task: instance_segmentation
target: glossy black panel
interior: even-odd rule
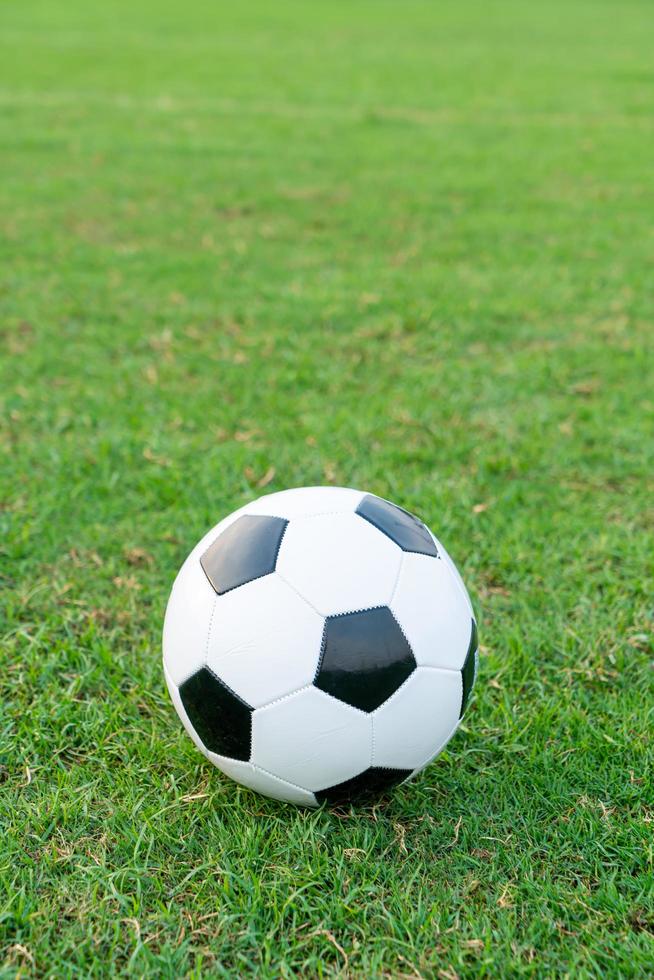
[[[206,748],[210,751],[235,759],[246,761],[250,759],[251,745],[251,721],[252,709],[217,678],[209,668],[203,667],[182,684],[179,689],[182,702],[193,727]]]
[[[410,776],[411,770],[406,770],[371,767],[362,773],[342,783],[323,790],[318,791],[314,794],[319,803],[327,801],[331,805],[348,803],[353,801],[371,799],[369,798],[382,795],[388,790]]]
[[[367,712],[374,710],[392,695],[416,667],[416,662],[408,642],[387,606],[326,618],[320,663],[314,683],[320,689],[340,700]]]
[[[277,517],[245,515],[239,518],[217,537],[200,559],[202,567],[213,588],[219,595],[274,571],[281,543],[288,521]]]
[[[476,656],[478,648],[478,636],[476,623],[473,618],[471,622],[471,636],[467,653],[464,665],[461,671],[462,677],[462,701],[460,713],[461,718],[464,713],[475,681],[476,667]]]
[[[430,533],[422,522],[407,511],[388,501],[373,495],[366,495],[358,506],[356,513],[373,525],[386,535],[405,551],[428,555],[437,557],[438,552]]]

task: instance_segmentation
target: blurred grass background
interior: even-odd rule
[[[314,2],[64,4],[28,0],[0,7],[0,291],[0,453],[0,825],[0,953],[3,976],[207,975],[314,976],[647,976],[654,968],[652,845],[652,523],[653,387],[652,6],[644,2]],[[421,514],[450,549],[472,591],[481,622],[482,670],[475,705],[443,758],[384,805],[349,811],[296,812],[237,788],[198,757],[166,698],[160,667],[160,627],[167,594],[180,561],[207,527],[259,492],[316,482],[354,485],[382,494]]]

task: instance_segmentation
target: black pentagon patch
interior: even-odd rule
[[[438,553],[436,546],[426,526],[417,518],[407,511],[388,501],[373,495],[366,495],[357,508],[356,513],[373,525],[398,545],[403,551],[417,553],[437,557]]]
[[[476,659],[478,647],[478,636],[476,623],[473,618],[471,622],[471,636],[468,649],[463,667],[461,670],[462,680],[462,700],[460,714],[459,718],[463,717],[475,680],[476,670]]]
[[[372,767],[358,775],[340,784],[315,792],[315,797],[319,803],[326,802],[331,805],[348,803],[357,800],[363,800],[382,795],[388,790],[408,777],[412,770],[406,770]]]
[[[416,667],[416,661],[408,642],[389,608],[378,607],[326,618],[321,655],[314,685],[330,695],[365,712],[373,711],[391,696]]]
[[[274,571],[281,543],[288,521],[278,517],[245,515],[239,518],[217,537],[200,559],[202,567],[212,587],[220,595]]]
[[[182,702],[193,727],[207,750],[237,760],[248,761],[251,753],[251,724],[252,708],[227,687],[208,667],[203,667],[183,683],[179,689]]]

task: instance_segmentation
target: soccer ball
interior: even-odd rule
[[[443,748],[458,727],[473,685],[477,667],[477,629],[468,593],[449,555],[424,524],[402,508],[372,494],[344,488],[314,487],[288,490],[262,497],[231,514],[206,534],[189,555],[176,578],[167,607],[163,635],[164,672],[172,701],[192,740],[210,761],[238,782],[273,798],[308,806],[343,802],[380,793],[420,772]]]

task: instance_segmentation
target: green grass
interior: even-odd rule
[[[652,119],[654,12],[647,2],[388,2],[94,3],[27,0],[0,8],[2,401],[0,515],[2,645],[0,651],[0,976],[513,977],[644,977],[654,972],[652,570],[654,453]],[[328,482],[368,488],[413,509],[431,524],[458,561],[479,612],[483,655],[476,700],[446,754],[417,780],[376,807],[304,813],[242,791],[203,761],[181,729],[164,689],[160,660],[160,626],[171,581],[186,552],[212,523],[262,490]]]

